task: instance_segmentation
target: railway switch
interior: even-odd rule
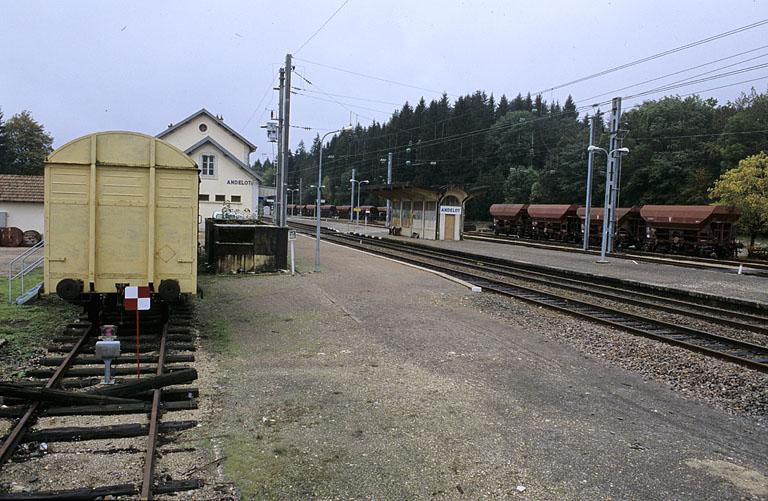
[[[111,363],[113,359],[119,357],[120,353],[120,341],[115,338],[116,326],[110,325],[101,326],[101,335],[95,346],[95,352],[96,356],[104,361],[105,367],[104,377],[100,384],[114,384],[115,382],[111,375]]]

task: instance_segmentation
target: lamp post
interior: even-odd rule
[[[290,201],[291,199],[291,205],[293,205],[291,213],[292,216],[295,215],[295,196],[294,194],[299,192],[299,188],[295,188],[293,189],[289,189],[288,192],[289,192],[291,196]]]
[[[323,144],[326,137],[332,134],[339,133],[352,129],[351,125],[334,131],[330,131],[323,135],[320,142],[319,155],[318,180],[316,188],[316,205],[315,209],[316,215],[316,238],[315,261],[315,271],[320,272],[320,229],[321,225],[320,210],[322,175],[322,160]]]
[[[353,205],[351,210],[351,214],[354,213],[355,206],[354,203],[354,187],[357,182],[358,187],[357,192],[357,208],[359,209],[360,205],[360,193],[362,184],[367,184],[370,182],[367,180],[357,180],[353,178],[349,180],[352,184],[353,200],[352,198]],[[358,210],[355,220],[357,226],[359,223],[359,212]]]
[[[611,199],[612,201],[611,193],[614,188],[613,184],[614,180],[609,178],[609,168],[607,164],[606,171],[606,177],[605,194],[603,214],[603,224],[601,248],[601,258],[596,262],[602,264],[610,262],[606,258],[607,245],[608,241],[608,234],[610,225],[610,221],[616,208],[612,206]],[[590,145],[587,150],[591,153],[597,151],[601,151],[607,154],[607,163],[616,154],[629,154],[629,149],[625,147],[614,149],[609,152],[602,148],[594,145]]]

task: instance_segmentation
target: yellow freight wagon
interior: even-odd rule
[[[174,146],[148,135],[130,132],[103,132],[85,136],[70,142],[53,152],[45,162],[45,247],[44,286],[47,293],[53,292],[70,301],[86,301],[95,294],[121,293],[126,285],[148,286],[165,300],[176,300],[181,293],[196,293],[198,202],[198,170],[195,162]]]

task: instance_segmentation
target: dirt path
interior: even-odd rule
[[[225,474],[239,486],[244,498],[328,498],[525,497],[536,499],[713,499],[767,496],[765,430],[750,420],[736,418],[685,399],[658,384],[580,354],[520,324],[514,325],[480,311],[465,288],[430,274],[325,244],[321,274],[204,278],[206,298],[199,306],[210,348],[219,351],[218,416],[208,433],[220,438]],[[301,237],[297,245],[299,270],[310,270],[314,241]]]

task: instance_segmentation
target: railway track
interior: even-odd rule
[[[170,434],[192,428],[198,424],[194,421],[175,421],[162,419],[169,412],[196,409],[197,388],[185,386],[197,378],[197,372],[185,362],[194,362],[194,354],[184,353],[194,349],[193,338],[190,328],[191,312],[187,306],[175,306],[169,311],[160,305],[141,316],[141,344],[137,347],[134,333],[136,325],[132,315],[124,317],[117,311],[103,312],[96,324],[85,321],[69,324],[61,336],[54,338],[48,349],[50,356],[41,360],[43,368],[28,371],[29,380],[12,384],[0,383],[0,394],[5,405],[0,411],[1,418],[17,419],[0,446],[0,468],[8,469],[8,462],[30,461],[36,458],[22,445],[140,437],[147,437],[143,452],[142,475],[133,482],[95,487],[90,485],[62,490],[0,494],[0,500],[35,499],[94,499],[109,496],[138,496],[142,499],[152,499],[155,495],[200,488],[204,484],[198,479],[158,479],[155,473],[160,438],[168,439]],[[113,361],[113,376],[125,375],[114,385],[99,385],[103,371],[101,361],[90,355],[99,334],[99,325],[117,324],[122,355]],[[35,428],[38,418],[75,415],[77,426]],[[102,416],[149,416],[131,423],[104,425]],[[126,455],[127,464],[136,463],[133,450]],[[137,377],[137,348],[141,371],[141,376]],[[121,330],[130,333],[123,337]]]
[[[763,276],[768,276],[768,262],[751,259],[720,259],[670,254],[664,254],[640,251],[624,251],[611,254],[613,257],[663,264],[670,264],[680,266],[703,269],[718,269],[730,272],[735,272],[741,266],[745,267],[747,273]],[[463,232],[463,237],[468,240],[488,241],[507,244],[572,252],[595,255],[601,254],[596,250],[583,250],[580,245],[557,242],[550,242],[489,234],[485,232],[473,231]]]
[[[729,304],[714,306],[699,303],[695,301],[664,297],[595,283],[590,283],[529,269],[482,256],[459,255],[385,239],[363,238],[327,230],[322,235],[328,240],[388,256],[447,273],[498,293],[596,322],[609,325],[622,330],[732,362],[768,373],[768,347],[630,312],[623,309],[604,306],[553,292],[553,287],[611,299],[615,301],[718,323],[734,328],[749,330],[764,335],[768,334],[768,316],[766,312],[746,313],[734,308]],[[533,285],[520,285],[520,279]],[[302,229],[308,226],[297,224]]]

